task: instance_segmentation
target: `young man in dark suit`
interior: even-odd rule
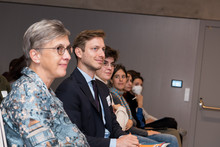
[[[121,128],[117,122],[114,114],[107,101],[110,100],[109,91],[106,85],[100,81],[95,79],[95,74],[96,70],[100,69],[103,63],[105,56],[104,52],[105,48],[104,39],[105,33],[100,30],[87,30],[80,33],[76,38],[74,42],[75,55],[77,59],[77,66],[69,78],[65,79],[57,89],[56,92],[57,96],[63,101],[64,108],[69,116],[72,122],[76,123],[79,128],[86,136],[90,146],[100,147],[117,146],[138,146],[139,144],[137,137],[123,132]],[[96,92],[92,91],[97,88],[98,94],[98,103],[95,99]],[[93,88],[93,80],[97,81],[96,82],[96,88]]]

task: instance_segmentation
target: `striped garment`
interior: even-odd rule
[[[131,112],[130,108],[127,102],[122,95],[123,95],[123,92],[120,91],[113,87],[109,89],[111,90],[110,91],[114,98],[118,98],[120,100],[121,104],[121,105],[125,107],[129,117],[129,119],[132,119],[133,118]]]

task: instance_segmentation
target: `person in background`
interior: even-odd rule
[[[132,123],[132,121],[133,117],[130,109],[126,101],[123,96],[125,86],[127,79],[127,74],[126,70],[124,66],[120,64],[117,64],[115,68],[111,78],[112,86],[113,86],[110,90],[113,97],[114,103],[118,104],[119,103],[126,108],[129,118],[131,122]],[[172,135],[166,134],[160,134],[159,132],[153,131],[148,131],[148,136],[147,138],[160,142],[165,142],[170,143],[169,147],[177,147],[178,145],[178,143],[176,137]],[[132,125],[134,124],[130,124]]]
[[[129,70],[128,72],[127,70],[127,81],[125,85],[124,91],[125,91],[123,95],[127,102],[131,110],[132,115],[137,122],[137,127],[144,128],[145,128],[145,124],[146,123],[152,122],[158,119],[148,114],[143,107],[143,96],[141,95],[142,89],[142,81],[141,83],[139,82],[144,80],[142,79],[144,78],[140,77],[140,74],[133,70]],[[145,122],[145,120],[143,120],[143,117],[147,118]],[[134,77],[134,81],[133,79]],[[141,117],[138,117],[139,116]]]
[[[27,67],[22,70],[22,76],[12,84],[12,89],[8,96],[1,102],[1,108],[8,146],[26,146],[30,147],[35,146],[72,146],[87,147],[89,146],[85,137],[75,124],[72,123],[63,108],[62,102],[58,99],[50,87],[52,82],[57,78],[65,76],[67,66],[71,57],[70,55],[73,50],[69,40],[70,33],[59,20],[48,20],[44,19],[31,25],[24,34],[23,41],[23,49],[26,61],[27,61]]]
[[[11,87],[12,83],[18,79],[22,76],[21,72],[24,67],[26,67],[26,63],[24,55],[21,56],[21,57],[14,59],[10,62],[9,67],[9,72],[5,72],[1,75],[0,80],[0,85],[1,83],[0,90],[1,88],[0,99],[0,104],[3,99],[3,98],[7,96],[11,89]]]
[[[22,76],[21,72],[23,68],[27,66],[26,64],[25,57],[23,54],[22,56],[21,56],[18,58],[13,59],[10,63],[9,66],[9,70],[8,72],[4,72],[3,75],[3,77],[4,75],[10,84],[11,82],[11,84]]]
[[[110,47],[106,45],[105,52],[105,58],[102,67],[98,70],[96,72],[95,78],[101,81],[107,85],[108,86],[113,72],[114,70],[116,60],[117,62],[118,56],[118,52]],[[113,102],[113,100],[111,97],[111,105],[116,116],[116,119],[117,121],[120,125],[123,131],[127,130],[126,129],[126,127],[128,120],[128,116],[126,112],[126,109],[119,104],[115,105]]]
[[[143,82],[144,80],[140,73],[133,70],[129,70],[127,73],[127,81],[124,90],[125,91],[123,95],[126,100],[128,103],[135,120],[137,121],[137,127],[143,128],[147,128],[156,130],[162,133],[175,135],[177,139],[180,147],[181,147],[181,137],[178,131],[177,130],[177,123],[174,118],[169,117],[165,117],[161,119],[158,119],[151,115],[147,113],[143,106],[143,94],[142,96]]]
[[[139,136],[135,136],[127,133],[122,130],[116,119],[116,117],[111,107],[111,100],[108,87],[102,82],[94,78],[96,71],[102,67],[105,57],[105,46],[104,39],[105,35],[104,31],[100,30],[84,30],[75,38],[73,47],[75,51],[75,55],[77,59],[77,66],[71,75],[60,84],[56,91],[57,96],[63,101],[64,107],[72,122],[76,123],[79,128],[86,136],[90,146],[95,147],[118,147],[139,146],[139,142],[142,144],[147,144],[151,141]]]
[[[115,65],[115,63],[117,60],[118,56],[118,52],[108,46],[106,46],[105,53],[105,58],[102,66],[101,69],[97,70],[96,73],[96,79],[98,79],[107,85],[109,83],[113,73]],[[148,132],[145,130],[140,129],[132,126],[127,126],[128,124],[128,115],[125,107],[121,106],[121,104],[114,104],[112,97],[110,93],[111,101],[111,105],[116,115],[116,118],[118,122],[122,128],[122,130],[127,132],[130,133],[142,136],[144,137],[148,136]],[[149,132],[151,132],[150,130]],[[147,138],[143,138],[145,139]],[[132,123],[133,125],[133,122]]]
[[[0,92],[1,90],[0,95],[0,104],[4,97],[5,98],[7,96],[11,89],[10,85],[6,78],[2,75],[0,75]]]

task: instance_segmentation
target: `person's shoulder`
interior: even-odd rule
[[[68,83],[76,84],[75,80],[76,82],[78,78],[79,80],[80,73],[77,68],[75,69],[74,70],[68,77],[66,77],[61,83],[69,84]],[[75,82],[72,82],[73,81]]]
[[[109,91],[109,89],[106,84],[101,81],[98,79],[96,79],[96,81],[99,87]]]
[[[21,103],[23,105],[27,102],[35,104],[34,103],[34,101],[40,101],[40,99],[35,99],[35,97],[40,97],[39,93],[42,94],[43,94],[42,89],[34,83],[34,81],[27,77],[22,77],[20,78],[12,84],[12,88],[10,92],[6,98],[4,98],[3,103],[7,103],[7,105],[13,104],[12,105],[16,103],[16,104],[20,104]],[[24,102],[25,100],[25,103]]]
[[[10,85],[6,78],[2,75],[0,75],[0,88],[1,90],[5,90],[10,89]]]
[[[102,85],[107,85],[101,81],[102,80],[96,79],[96,82]]]
[[[66,77],[61,83],[62,84],[73,84],[76,83],[71,81],[76,81],[76,77],[72,76],[68,76],[70,77]]]
[[[64,79],[58,86],[56,90],[56,94],[57,92],[58,91],[69,91],[74,90],[73,87],[78,87],[78,81],[76,76],[72,75],[70,75],[70,76]]]
[[[24,91],[28,90],[27,91],[31,89],[36,89],[36,88],[38,89],[39,88],[34,82],[32,79],[26,76],[23,76],[17,80],[16,81],[12,83],[12,90],[10,91],[14,91],[18,92],[20,91]]]
[[[63,97],[64,93],[66,94],[69,93],[74,93],[79,90],[79,85],[77,84],[79,84],[76,76],[73,75],[73,72],[72,74],[61,82],[56,89],[55,92],[59,99],[62,97]]]
[[[2,75],[0,75],[0,81],[7,81],[7,79]]]

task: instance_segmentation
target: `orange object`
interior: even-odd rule
[[[139,145],[139,147],[165,147],[171,143],[167,143],[163,142],[161,143],[154,144],[144,145]]]

